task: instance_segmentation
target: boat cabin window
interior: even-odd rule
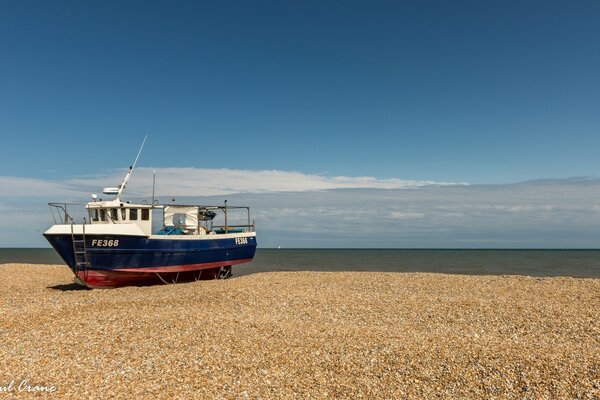
[[[113,222],[117,223],[120,221],[136,221],[140,220],[145,221],[150,221],[150,208],[141,208],[114,207],[112,208],[95,208],[89,210],[89,216],[91,221]]]

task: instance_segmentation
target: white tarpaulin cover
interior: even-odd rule
[[[198,228],[198,213],[199,207],[195,206],[164,206],[164,226],[172,226],[183,229],[194,230]]]

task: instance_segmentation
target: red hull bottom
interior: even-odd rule
[[[231,276],[231,264],[237,264],[252,260],[237,260],[232,262],[222,263],[212,263],[208,265],[197,266],[159,267],[133,269],[111,270],[93,270],[91,269],[78,271],[75,275],[76,279],[82,284],[90,288],[112,288],[126,286],[142,286],[159,284],[180,283],[202,280],[223,279]]]

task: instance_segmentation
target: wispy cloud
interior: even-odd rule
[[[77,197],[81,195],[81,189],[74,186],[68,181],[50,181],[39,179],[5,176],[0,176],[0,196],[5,197],[42,197],[47,198],[51,196],[75,196]]]
[[[394,189],[415,188],[434,185],[443,186],[458,184],[456,183],[415,180],[406,180],[397,178],[385,179],[370,177],[328,176],[291,171],[269,170],[200,169],[196,168],[162,168],[157,170],[156,186],[158,194],[173,196],[181,196],[220,195],[234,193],[298,192],[334,189],[367,188]],[[136,176],[129,189],[131,194],[138,196],[147,194],[151,186],[153,169],[149,168],[141,168],[135,172]]]
[[[167,196],[200,196],[221,195],[235,193],[298,192],[319,190],[369,188],[374,189],[402,189],[437,186],[465,185],[465,183],[439,182],[420,180],[408,180],[396,178],[384,179],[373,177],[328,176],[289,171],[266,170],[203,169],[199,168],[156,168],[156,194]],[[91,192],[98,193],[105,187],[114,187],[120,183],[126,171],[110,171],[102,174],[72,178],[61,181],[48,181],[28,178],[0,177],[0,194],[4,196],[59,196],[70,197],[79,195],[87,198]],[[128,196],[139,197],[151,194],[154,168],[140,168],[135,170],[126,192]]]
[[[513,185],[433,186],[424,187],[418,190],[382,189],[357,189],[314,191],[295,193],[270,193],[227,195],[230,204],[251,204],[261,235],[260,242],[262,246],[305,247],[578,247],[598,248],[600,244],[600,180],[564,180],[544,182],[527,182]],[[225,196],[215,196],[200,199],[207,203],[220,203]]]

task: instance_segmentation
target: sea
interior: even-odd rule
[[[284,271],[357,271],[390,272],[420,272],[475,275],[522,275],[540,277],[554,277],[559,276],[600,278],[600,250],[548,250],[530,249],[526,250],[502,249],[323,249],[266,249],[258,248],[253,262],[233,267],[233,276],[241,276],[261,272]],[[52,248],[0,248],[0,263],[65,264]]]

